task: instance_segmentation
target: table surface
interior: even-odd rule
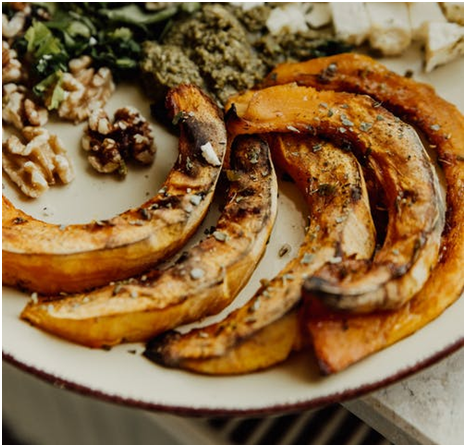
[[[385,436],[392,442],[396,444],[413,444],[464,445],[464,347],[435,365],[407,379],[363,397],[343,404],[348,409]]]
[[[463,445],[464,431],[464,350],[460,349],[440,362],[402,381],[355,400],[344,402],[344,406],[379,432],[394,444]],[[67,391],[47,383],[6,363],[3,364],[4,415],[16,429],[17,434],[25,433],[26,439],[36,439],[51,440],[50,433],[55,442],[59,433],[62,440],[79,439],[79,428],[86,426],[88,431],[92,421],[86,421],[91,417],[113,425],[116,420],[132,421],[129,425],[121,422],[120,435],[126,425],[141,427],[141,419],[149,419],[153,425],[147,427],[146,433],[152,437],[156,426],[162,427],[160,436],[173,436],[188,428],[192,439],[210,439],[205,434],[198,419],[159,413],[151,413],[108,403]],[[45,406],[54,407],[57,415],[71,412],[81,415],[81,422],[75,418],[61,418],[54,428],[49,427],[51,420],[47,411],[45,422],[38,417],[39,407]],[[102,438],[102,430],[98,429],[94,435],[88,432],[88,437],[98,439]],[[135,434],[127,427],[128,440]],[[139,427],[138,436],[143,436]],[[185,443],[180,438],[177,443]]]

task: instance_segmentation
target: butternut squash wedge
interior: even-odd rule
[[[161,364],[189,369],[194,371],[212,374],[242,373],[265,367],[285,359],[292,350],[300,346],[298,321],[295,310],[301,299],[301,289],[305,278],[327,262],[340,258],[370,257],[375,247],[375,231],[371,217],[369,203],[361,168],[352,154],[340,150],[332,144],[313,137],[290,134],[272,135],[269,139],[276,164],[289,173],[308,202],[310,213],[310,222],[305,238],[296,258],[290,261],[278,276],[265,283],[247,303],[216,324],[198,329],[182,335],[174,331],[163,334],[150,341],[145,352],[147,357]]]
[[[74,342],[93,347],[111,346],[126,341],[144,341],[164,331],[218,312],[228,305],[247,282],[264,252],[274,223],[277,210],[277,183],[267,143],[255,136],[246,136],[236,140],[233,147],[231,165],[233,170],[228,172],[231,181],[226,204],[215,229],[208,237],[184,253],[177,263],[163,271],[151,271],[138,278],[121,282],[93,290],[88,293],[75,294],[56,300],[52,297],[39,297],[38,302],[30,302],[22,312],[21,317],[42,329]]]
[[[106,221],[64,226],[46,223],[36,219],[19,210],[3,196],[2,237],[2,252],[3,284],[46,294],[81,291],[139,274],[179,250],[199,226],[211,203],[226,149],[226,130],[221,112],[196,86],[182,85],[169,92],[167,99],[167,107],[172,117],[176,117],[181,122],[181,133],[179,141],[179,157],[158,194],[140,206]],[[203,149],[207,144],[211,156],[206,158]]]
[[[388,216],[387,232],[383,246],[371,260],[350,260],[329,264],[306,281],[305,289],[318,296],[328,305],[337,309],[358,312],[398,308],[410,299],[423,285],[437,259],[444,219],[439,182],[424,147],[414,130],[377,104],[369,97],[340,92],[318,91],[311,87],[301,87],[294,84],[288,84],[270,87],[230,99],[231,106],[227,114],[227,127],[230,134],[295,131],[321,135],[333,140],[358,154],[360,159],[371,172],[384,192]]]

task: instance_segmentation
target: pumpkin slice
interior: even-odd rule
[[[198,373],[213,375],[222,375],[243,374],[265,369],[269,367],[280,363],[287,359],[293,351],[300,351],[306,344],[306,339],[302,336],[303,332],[299,322],[297,309],[293,309],[275,321],[261,328],[250,337],[237,342],[222,355],[205,358],[193,357],[185,357],[177,362],[177,366],[183,369]],[[144,356],[160,364],[167,365],[167,358],[164,350],[161,350],[158,339],[154,339],[148,343]],[[171,333],[169,344],[175,343],[179,334]],[[199,331],[198,335],[204,333]]]
[[[332,144],[313,137],[289,134],[271,136],[270,141],[274,156],[274,161],[292,177],[306,198],[310,211],[309,226],[303,242],[295,259],[291,260],[278,276],[265,283],[245,305],[234,311],[224,320],[213,325],[195,330],[183,335],[173,331],[161,335],[150,342],[145,352],[147,357],[161,364],[180,367],[206,373],[242,373],[265,367],[284,359],[289,355],[291,349],[299,346],[297,319],[286,315],[295,309],[301,299],[301,288],[306,277],[314,272],[328,261],[333,262],[342,258],[370,257],[375,247],[375,231],[372,221],[367,193],[360,165],[352,154],[338,149]],[[270,325],[274,326],[277,321],[277,329],[265,329]]]
[[[313,300],[309,300],[306,321],[322,371],[328,373],[337,372],[367,356],[384,348],[408,336],[421,328],[437,317],[461,295],[464,285],[464,118],[456,107],[437,95],[432,87],[392,72],[378,62],[366,56],[355,54],[343,54],[338,56],[316,59],[306,62],[279,65],[267,78],[266,85],[294,82],[322,89],[353,92],[370,95],[385,107],[420,129],[437,155],[437,161],[444,173],[446,185],[446,201],[447,207],[445,228],[442,237],[441,256],[424,286],[410,301],[397,311],[383,312],[366,315],[342,315],[329,311]]]
[[[437,95],[433,87],[390,71],[386,66],[365,55],[349,53],[297,63],[286,63],[277,66],[265,80],[264,85],[286,84],[291,82],[324,90],[343,91],[369,95],[389,110],[421,131],[428,141],[433,152],[437,154],[437,162],[444,173],[446,185],[446,217],[445,228],[442,239],[441,260],[437,265],[429,282],[429,296],[451,295],[453,301],[462,294],[464,283],[464,119],[457,107]]]
[[[182,85],[171,91],[167,97],[167,107],[171,115],[181,123],[181,133],[179,143],[179,157],[159,192],[152,198],[137,208],[131,209],[109,220],[66,226],[50,224],[36,219],[19,210],[3,196],[2,237],[2,252],[3,284],[47,294],[81,291],[139,274],[180,249],[199,226],[207,212],[212,200],[226,148],[226,133],[222,115],[216,106],[196,86]]]
[[[21,317],[40,328],[72,341],[92,347],[110,346],[126,341],[143,341],[164,331],[218,312],[228,305],[247,282],[264,252],[275,220],[277,209],[277,183],[267,143],[257,137],[246,136],[236,140],[232,155],[232,170],[227,172],[231,182],[226,205],[212,234],[183,254],[176,264],[163,271],[154,271],[136,279],[121,282],[85,293],[77,294],[56,300],[41,296],[37,302],[30,302],[23,311]]]
[[[347,149],[355,152],[377,182],[385,196],[384,201],[388,211],[387,233],[382,247],[371,260],[346,260],[342,262],[328,264],[305,283],[305,290],[316,295],[328,305],[337,309],[358,312],[368,312],[378,309],[391,309],[399,307],[409,300],[423,285],[427,279],[431,268],[437,261],[444,216],[439,183],[432,164],[419,138],[414,130],[366,96],[317,90],[311,87],[301,87],[294,84],[285,84],[266,88],[262,90],[232,98],[227,116],[227,129],[232,135],[267,132],[278,132],[291,131],[318,134],[336,141]]]

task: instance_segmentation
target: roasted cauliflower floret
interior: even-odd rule
[[[126,161],[133,159],[139,163],[147,165],[153,162],[155,151],[154,141],[149,124],[135,108],[131,107],[119,108],[115,113],[113,122],[111,122],[106,112],[101,109],[94,110],[89,117],[88,124],[82,139],[82,145],[83,149],[90,152],[88,159],[93,168],[102,173],[117,173],[124,176],[127,172]]]
[[[34,198],[39,196],[58,180],[65,184],[71,182],[74,177],[72,166],[62,143],[57,136],[42,128],[29,126],[24,128],[22,133],[27,143],[23,143],[16,135],[10,136],[2,146],[2,159],[3,169],[11,179],[25,195]]]

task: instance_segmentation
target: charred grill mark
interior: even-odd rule
[[[254,188],[252,187],[248,187],[244,189],[243,189],[238,192],[238,196],[239,195],[243,197],[247,197],[254,196],[257,192],[258,191]]]
[[[153,338],[146,344],[146,347],[143,353],[143,356],[152,361],[159,364],[169,367],[175,367],[179,364],[179,360],[175,357],[171,356],[167,356],[164,351],[166,346],[169,346],[169,344],[177,341],[181,336],[180,332],[173,331],[169,331]]]
[[[337,240],[335,243],[335,257],[342,257],[346,254],[345,253],[343,249],[341,240]]]
[[[175,208],[179,206],[181,202],[181,201],[180,197],[171,195],[169,196],[160,198],[157,202],[158,207],[156,208]]]
[[[25,219],[21,217],[15,217],[12,221],[12,222],[14,225],[18,225],[23,224],[28,222],[27,219]]]
[[[350,190],[350,197],[352,202],[355,203],[361,200],[363,196],[362,188],[361,185],[351,185]]]
[[[241,171],[260,170],[263,176],[269,175],[271,171],[271,163],[268,157],[263,156],[268,152],[269,147],[266,141],[256,135],[253,136],[249,135],[240,135],[235,138],[232,148],[233,151],[239,151],[245,154],[245,156],[236,157],[233,161],[233,167],[237,170]]]
[[[331,63],[318,74],[317,77],[320,83],[327,84],[331,82],[336,76],[337,74],[338,68],[336,63]]]

